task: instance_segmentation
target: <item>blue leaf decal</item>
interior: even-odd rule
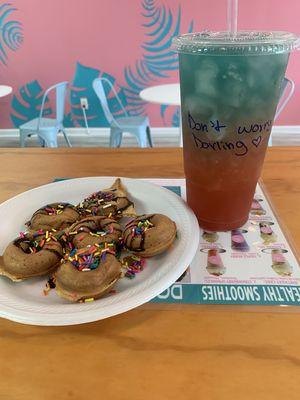
[[[188,31],[189,32],[193,32],[194,21],[192,20],[189,26]]]
[[[12,110],[10,116],[13,123],[15,127],[18,127],[26,122],[38,117],[40,113],[40,109],[44,92],[42,88],[37,80],[35,80],[26,84],[19,89],[19,93],[15,94],[14,95],[11,102],[11,106]],[[45,106],[43,116],[48,116],[52,114],[52,110],[49,103],[49,99],[46,99]]]
[[[128,66],[124,68],[124,76],[126,84],[124,87],[124,91],[127,97],[127,109],[130,115],[145,115],[145,104],[139,96],[140,91],[149,86],[159,84],[160,79],[164,79],[169,77],[169,72],[178,69],[178,57],[171,49],[172,38],[179,34],[181,23],[181,7],[179,6],[176,12],[164,5],[157,6],[155,0],[143,0],[141,4],[143,10],[141,14],[145,20],[142,25],[145,29],[146,40],[141,46],[144,51],[142,59],[136,62],[134,67]],[[167,106],[161,107],[161,116],[165,121],[165,113]],[[191,21],[188,28],[188,32],[191,32],[193,28],[193,21]]]
[[[64,127],[73,127],[74,125],[72,120],[72,116],[71,112],[69,113],[64,116],[64,120],[63,123]]]
[[[71,111],[65,118],[65,126],[84,126],[84,120],[80,104],[80,98],[87,97],[89,104],[87,115],[89,126],[109,126],[100,103],[92,87],[93,80],[100,76],[106,77],[112,83],[120,98],[122,104],[132,116],[145,115],[145,104],[139,96],[140,91],[148,86],[159,84],[161,80],[169,77],[172,71],[179,69],[177,56],[171,49],[172,38],[180,33],[181,25],[181,6],[174,10],[164,5],[157,5],[156,0],[141,0],[143,20],[142,26],[145,31],[145,40],[142,44],[143,54],[140,60],[136,61],[134,65],[124,67],[125,86],[121,87],[116,84],[114,77],[99,70],[77,63],[75,75],[70,90]],[[11,118],[16,127],[33,118],[38,116],[43,90],[36,80],[23,86],[18,94],[13,96]],[[0,6],[0,63],[6,64],[9,50],[16,51],[23,42],[22,24],[14,18],[10,18],[17,9],[10,3],[5,3]],[[125,114],[108,87],[104,87],[108,98],[109,106],[115,117],[120,117]],[[172,109],[165,105],[161,106],[161,117],[165,122],[170,122],[174,125],[178,125],[179,117],[178,111],[170,118]],[[191,21],[188,28],[188,32],[193,31],[193,21]],[[51,108],[47,102],[46,114],[51,112]]]
[[[179,108],[177,108],[177,109],[173,115],[172,120],[172,126],[175,127],[179,127],[180,123],[180,115]]]
[[[17,9],[10,3],[5,3],[0,6],[0,62],[6,65],[8,56],[6,51],[8,50],[16,51],[20,47],[23,42],[23,30],[22,25],[19,21],[15,20],[10,20],[9,18]]]
[[[106,73],[102,73],[97,69],[85,66],[79,63],[77,63],[75,75],[70,90],[71,113],[65,117],[65,122],[66,126],[85,126],[84,119],[80,103],[80,99],[84,97],[88,99],[89,107],[87,111],[86,111],[88,123],[90,127],[105,126],[110,126],[105,116],[99,100],[92,86],[93,80],[100,76],[109,80],[113,85],[124,107],[127,105],[125,95],[123,89],[116,84],[114,77]],[[123,111],[109,87],[103,85],[108,99],[108,103],[111,111],[115,117],[120,117],[124,115]]]
[[[168,126],[179,127],[180,123],[180,112],[179,107],[166,105],[161,105],[160,108],[160,114],[163,120],[164,124],[164,125]]]
[[[165,114],[168,107],[168,105],[161,105],[160,109],[160,113],[161,117],[164,122],[165,126],[166,125],[165,118]]]
[[[22,26],[20,22],[16,21],[10,21],[5,24],[4,25],[2,29],[3,40],[6,46],[13,51],[16,51],[21,45],[23,41],[22,28]]]
[[[159,9],[157,9],[153,16],[151,17],[153,17],[152,21],[148,22],[149,23],[145,23],[141,26],[147,27],[150,27],[155,26],[158,22],[160,18],[161,14],[161,10]],[[142,14],[144,17],[148,17],[146,15]]]

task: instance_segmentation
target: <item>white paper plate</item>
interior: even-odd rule
[[[42,325],[67,325],[84,323],[102,319],[130,310],[148,301],[162,292],[178,279],[192,260],[197,250],[199,239],[199,232],[198,223],[193,213],[181,198],[168,190],[141,180],[121,178],[135,204],[138,213],[161,213],[165,214],[175,221],[178,229],[178,238],[171,249],[162,255],[148,260],[145,269],[132,280],[125,278],[120,280],[115,288],[117,293],[90,303],[77,304],[65,301],[56,295],[55,290],[50,291],[48,296],[43,296],[46,281],[45,277],[33,279],[19,283],[14,283],[4,277],[0,277],[0,317],[27,324]],[[2,254],[7,244],[17,236],[19,232],[25,229],[24,224],[38,208],[52,202],[69,202],[75,204],[91,193],[109,187],[113,182],[115,177],[92,177],[68,180],[49,184],[23,193],[11,199],[0,205],[0,254]]]

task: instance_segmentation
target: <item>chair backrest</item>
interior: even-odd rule
[[[104,78],[96,78],[93,82],[93,88],[99,99],[105,116],[110,125],[120,126],[119,125],[117,121],[114,117],[110,110],[108,103],[107,97],[105,93],[104,84],[108,85],[109,88],[113,93],[116,99],[124,113],[127,117],[128,113],[123,106],[121,101],[117,93],[112,84],[108,79]]]
[[[286,106],[289,101],[293,95],[295,89],[295,85],[293,81],[285,77],[282,82],[280,93],[279,101],[276,113],[274,118],[274,122],[276,120]]]
[[[56,117],[55,115],[56,123],[58,124],[62,124],[64,119],[65,108],[66,94],[67,94],[68,82],[61,82],[59,83],[54,85],[48,88],[45,92],[42,101],[41,109],[39,119],[38,125],[40,125],[43,114],[45,103],[47,98],[50,93],[51,92],[55,90],[56,112]]]
[[[285,77],[284,78],[281,85],[280,92],[279,101],[277,107],[276,114],[275,112],[274,123],[286,106],[293,95],[295,89],[295,85],[293,81]],[[272,146],[272,131],[271,133],[268,144],[270,146]]]

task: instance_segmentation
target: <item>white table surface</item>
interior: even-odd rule
[[[140,96],[142,100],[153,103],[160,104],[176,106],[180,106],[181,102],[180,101],[180,87],[179,83],[177,84],[168,84],[148,87],[140,92]]]
[[[8,95],[12,92],[12,87],[5,85],[0,85],[0,97],[4,97]]]

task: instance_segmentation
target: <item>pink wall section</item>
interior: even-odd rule
[[[14,14],[14,18],[22,22],[24,31],[24,42],[19,50],[8,54],[7,66],[0,64],[1,83],[11,85],[16,92],[20,86],[37,79],[44,89],[56,82],[73,79],[76,62],[104,71],[114,76],[119,84],[124,84],[124,66],[134,65],[135,61],[141,58],[142,50],[141,45],[144,39],[143,19],[141,15],[141,0],[12,0],[11,3],[19,9]],[[271,0],[240,0],[239,28],[244,29],[265,29],[288,30],[300,34],[300,0],[277,1]],[[180,3],[182,8],[182,32],[186,30],[190,21],[194,19],[194,31],[205,29],[224,29],[226,18],[226,0],[156,0],[156,6],[164,5],[175,11]],[[291,57],[287,75],[296,82],[296,93],[277,123],[283,125],[300,125],[300,53],[296,52]],[[12,126],[9,115],[11,96],[0,100],[1,119],[0,124],[2,128]],[[147,110],[152,125],[157,126],[163,125],[158,105],[148,105]],[[169,83],[178,81],[178,72],[174,71],[168,79],[159,79],[157,83]]]

